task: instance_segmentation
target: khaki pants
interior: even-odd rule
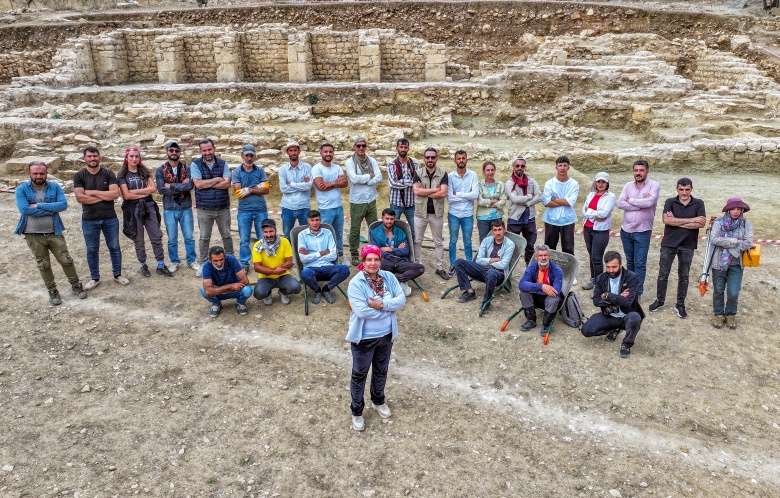
[[[56,285],[50,262],[50,257],[49,253],[51,252],[62,267],[70,283],[73,285],[80,282],[75,267],[73,260],[69,254],[66,242],[63,235],[25,234],[25,239],[36,261],[37,266],[45,284],[48,289],[54,289]]]
[[[350,203],[350,213],[351,219],[349,237],[350,252],[353,256],[359,254],[360,244],[360,234],[362,221],[365,219],[368,226],[378,219],[377,215],[376,200],[363,204],[358,204]]]
[[[443,271],[443,244],[442,240],[443,232],[443,217],[438,218],[433,214],[425,214],[423,218],[415,214],[414,221],[416,238],[414,242],[415,248],[415,255],[416,263],[420,263],[422,245],[426,229],[430,224],[432,237],[434,244],[434,249],[436,260],[436,268]]]

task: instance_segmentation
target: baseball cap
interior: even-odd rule
[[[276,229],[276,221],[270,218],[267,218],[261,222],[261,228],[270,227]]]
[[[254,146],[250,144],[247,144],[243,146],[242,150],[242,154],[251,154],[256,155],[256,151]]]
[[[165,144],[165,148],[168,149],[173,147],[174,148],[179,148],[180,150],[180,147],[178,143],[172,140]]]

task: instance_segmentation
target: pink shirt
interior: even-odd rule
[[[622,230],[631,233],[642,232],[652,230],[658,200],[660,191],[660,184],[654,180],[646,179],[644,183],[638,189],[636,182],[630,182],[625,185],[618,199],[618,207],[624,210],[624,216],[621,226]]]

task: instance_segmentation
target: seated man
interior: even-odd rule
[[[505,227],[502,219],[493,219],[491,223],[492,236],[487,236],[481,243],[476,257],[474,261],[463,259],[456,260],[454,267],[460,289],[464,291],[457,301],[463,303],[476,299],[475,292],[471,286],[469,277],[485,283],[485,289],[482,302],[483,304],[489,300],[493,294],[496,285],[500,284],[505,279],[505,272],[510,271],[510,262],[516,246],[513,241],[505,237]]]
[[[536,327],[536,307],[545,309],[540,335],[544,336],[553,320],[557,311],[561,296],[563,277],[563,269],[550,260],[549,246],[543,244],[536,246],[535,261],[528,266],[521,280],[518,285],[521,303],[527,320],[520,327],[520,331],[528,331]]]
[[[224,249],[220,246],[214,246],[209,249],[209,258],[202,267],[203,286],[201,290],[202,296],[211,303],[210,317],[215,318],[219,315],[222,308],[222,301],[229,299],[236,299],[236,310],[239,315],[246,315],[248,311],[245,303],[253,293],[253,289],[239,261],[232,255],[226,255]]]
[[[404,229],[394,226],[395,212],[391,207],[382,211],[382,225],[376,227],[370,231],[370,243],[380,248],[382,253],[380,270],[391,272],[395,274],[406,296],[410,295],[412,290],[408,282],[424,274],[425,268],[422,264],[409,261],[410,247],[411,241],[408,241]]]
[[[330,291],[343,281],[349,277],[350,271],[346,265],[333,263],[338,259],[338,255],[335,240],[331,231],[327,229],[321,230],[321,216],[318,210],[309,210],[307,217],[309,227],[298,234],[298,251],[304,267],[301,273],[301,278],[315,293],[312,303],[318,305],[323,295],[328,303],[333,304],[335,300]],[[324,287],[320,287],[318,283],[321,279],[329,281]]]
[[[627,330],[619,352],[621,358],[628,358],[630,354],[630,348],[633,346],[645,314],[638,300],[639,284],[639,278],[637,274],[622,267],[621,255],[615,251],[607,251],[604,256],[605,272],[597,276],[593,293],[593,301],[594,305],[601,308],[601,312],[593,315],[583,324],[582,334],[587,337],[606,335],[605,340],[611,342],[615,341],[621,329]]]
[[[293,265],[291,244],[287,239],[279,236],[276,231],[276,223],[273,219],[267,218],[261,222],[262,238],[253,246],[252,257],[254,268],[258,275],[258,279],[254,289],[255,299],[262,300],[267,306],[272,304],[271,290],[278,288],[282,304],[290,304],[289,295],[300,293],[301,287],[297,279],[292,276],[289,271]]]

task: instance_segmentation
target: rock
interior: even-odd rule
[[[12,472],[14,468],[14,466],[9,464],[7,464],[2,467],[2,469],[3,471],[8,472]]]
[[[611,489],[607,492],[612,496],[618,498],[622,497],[621,493],[616,489]]]
[[[76,142],[81,143],[87,144],[88,143],[95,143],[96,141],[90,137],[86,135],[81,134],[77,134],[73,137]]]
[[[82,388],[81,392],[84,393],[86,393],[91,391],[90,385],[88,384],[87,384]]]
[[[36,161],[40,161],[47,165],[49,173],[57,172],[62,163],[61,157],[51,156],[46,157],[42,156],[25,156],[27,157],[13,158],[8,160],[0,171],[0,173],[13,173],[26,172],[30,162]]]

